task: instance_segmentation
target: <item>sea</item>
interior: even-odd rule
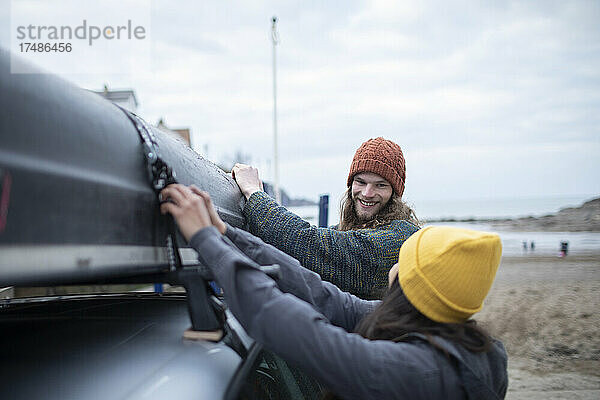
[[[449,219],[460,220],[474,219],[470,222],[436,222],[435,225],[444,225],[461,227],[478,230],[498,232],[503,242],[503,255],[508,256],[520,255],[537,256],[560,256],[561,242],[568,242],[568,250],[567,255],[579,255],[600,254],[600,232],[546,232],[542,231],[520,232],[499,230],[484,222],[476,221],[482,219],[507,218],[515,218],[529,216],[541,216],[555,213],[564,208],[581,206],[581,204],[599,195],[564,196],[532,198],[481,199],[441,201],[435,200],[408,202],[421,220],[445,220]],[[290,210],[312,224],[318,224],[319,206],[303,206],[301,207],[289,207]],[[328,226],[337,224],[339,220],[339,204],[330,200],[328,220]]]

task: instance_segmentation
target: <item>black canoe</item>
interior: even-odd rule
[[[158,272],[166,268],[165,240],[167,233],[165,218],[160,215],[156,196],[150,184],[141,138],[133,123],[121,109],[96,94],[77,87],[55,76],[47,74],[10,74],[10,53],[0,50],[0,286],[71,283],[81,281],[91,281],[130,274]],[[176,172],[177,181],[184,184],[193,184],[210,193],[222,217],[233,226],[243,226],[241,211],[243,198],[235,182],[218,167],[195,152],[182,142],[152,127],[163,160]],[[182,248],[181,253],[185,262],[195,258],[192,249]]]

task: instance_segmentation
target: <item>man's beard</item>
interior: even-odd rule
[[[345,231],[357,229],[374,228],[387,224],[394,220],[405,220],[417,226],[421,226],[413,210],[396,195],[394,194],[390,199],[377,213],[367,220],[360,219],[356,212],[354,200],[349,189],[341,200],[340,209],[340,222],[338,226],[338,230]]]
[[[363,216],[359,215],[356,209],[356,201],[358,201],[349,190],[344,197],[341,204],[341,211],[339,229],[344,231],[348,230],[368,228],[372,227],[374,225],[378,225],[377,220],[380,216],[387,212],[392,201],[391,199],[375,213],[368,216]]]
[[[358,197],[352,196],[352,210],[354,214],[356,220],[363,223],[366,223],[377,218],[386,208],[389,202],[382,206],[380,202],[373,206],[373,209],[369,212],[363,209],[363,213],[359,212],[360,208],[359,201],[360,201]]]

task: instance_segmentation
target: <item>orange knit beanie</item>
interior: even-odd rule
[[[390,183],[396,194],[402,196],[405,185],[405,161],[400,146],[393,142],[382,137],[379,137],[374,139],[370,139],[363,143],[355,153],[350,169],[347,182],[348,187],[351,187],[354,175],[363,172],[370,172],[379,175]]]

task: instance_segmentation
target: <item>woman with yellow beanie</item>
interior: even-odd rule
[[[193,187],[170,185],[161,194],[168,202],[162,204],[161,210],[174,216],[182,233],[199,255],[199,260],[212,270],[217,282],[224,290],[226,303],[237,319],[258,343],[308,372],[330,389],[334,397],[351,399],[502,399],[507,389],[507,356],[502,344],[492,338],[469,317],[482,309],[483,302],[493,282],[500,260],[502,248],[499,237],[495,234],[448,227],[427,227],[413,234],[401,247],[398,263],[389,271],[389,290],[381,301],[366,301],[341,291],[312,272],[305,269],[294,259],[246,232],[226,225],[216,213],[207,194]],[[280,264],[281,277],[277,282],[265,275],[256,265]]]

